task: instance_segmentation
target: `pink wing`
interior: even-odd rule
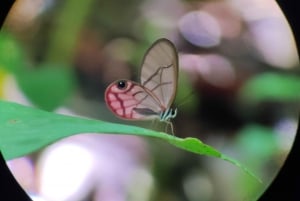
[[[157,97],[149,90],[138,83],[128,80],[118,80],[107,87],[105,94],[105,100],[108,107],[115,114],[119,117],[125,119],[131,120],[140,119],[138,120],[148,119],[159,118],[160,113],[166,109],[162,105]]]

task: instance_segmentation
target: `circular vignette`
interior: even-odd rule
[[[263,194],[259,200],[276,200],[280,197],[284,196],[286,200],[299,200],[300,196],[297,188],[300,184],[298,168],[300,163],[296,163],[299,159],[298,153],[300,152],[300,127],[299,129],[300,121],[300,115],[298,115],[298,126],[293,145],[292,146],[290,152],[287,157],[284,164],[271,184]],[[290,1],[276,1],[279,6],[287,19],[291,28],[293,32],[297,47],[298,53],[298,58],[299,56],[300,34],[300,26],[297,20],[300,16],[299,12],[296,10],[297,6],[296,2]]]

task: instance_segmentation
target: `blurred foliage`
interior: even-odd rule
[[[300,101],[300,77],[295,75],[274,73],[263,73],[258,75],[257,75],[247,81],[241,90],[241,97],[245,100],[243,101],[251,102],[274,101]]]
[[[75,81],[73,73],[69,67],[62,65],[48,64],[44,63],[42,67],[41,65],[37,70],[26,70],[25,72],[21,73],[16,76],[18,83],[22,91],[36,106],[45,110],[51,111],[63,104],[65,99],[70,96],[75,87]]]
[[[247,162],[247,164],[251,164],[251,168],[256,172],[260,172],[263,178],[262,179],[264,182],[266,184],[271,182],[270,178],[274,177],[274,169],[270,169],[272,166],[274,153],[279,153],[279,141],[277,133],[273,130],[267,127],[262,126],[257,124],[250,124],[240,130],[237,137],[233,143],[237,145],[236,148],[236,153],[240,153],[243,152],[243,156],[239,156],[238,158],[243,157]],[[262,192],[266,187],[259,186],[254,182],[243,176],[238,178],[237,179],[239,184],[236,189],[237,192],[242,192],[244,188],[248,189],[248,192]],[[249,197],[253,197],[253,200],[259,199],[253,195],[249,195]],[[260,162],[264,160],[264,163]]]
[[[51,31],[52,33],[49,38],[49,46],[47,50],[47,55],[45,59],[46,61],[57,62],[61,62],[68,63],[72,62],[79,36],[88,16],[91,7],[94,0],[88,0],[79,2],[75,0],[62,1],[58,10],[57,8],[57,20]]]
[[[23,52],[19,45],[17,41],[13,39],[12,35],[8,33],[2,31],[0,35],[0,69],[13,73],[17,73],[23,66],[25,61],[24,58]]]
[[[29,68],[28,65],[23,56],[22,49],[16,42],[13,38],[6,33],[2,33],[0,39],[0,49],[2,49],[0,56],[0,68],[3,71],[14,74],[19,86],[22,91],[36,106],[49,111],[53,110],[62,104],[66,98],[70,96],[71,92],[74,90],[76,81],[75,82],[74,73],[70,67],[66,65],[60,64],[51,64],[43,63],[40,67]]]
[[[251,161],[250,163],[252,164],[262,160],[270,159],[273,153],[276,153],[278,150],[278,143],[277,139],[276,134],[272,129],[259,125],[253,125],[249,124],[244,128],[240,130],[237,138],[235,139],[235,143],[239,145],[238,146],[237,148],[243,150],[246,156],[247,160]],[[258,163],[258,164],[254,166],[261,165],[261,163]]]
[[[3,86],[4,84],[5,78],[7,73],[2,69],[0,67],[0,86]],[[0,98],[2,99],[4,95],[3,88],[4,87],[0,87]]]

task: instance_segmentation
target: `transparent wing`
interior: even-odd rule
[[[160,113],[161,111],[161,107],[159,102],[153,94],[138,83],[128,80],[118,80],[107,87],[105,94],[105,101],[110,110],[120,118],[132,120],[137,119],[148,119],[159,118]]]
[[[173,44],[173,43],[166,39],[159,39],[149,48],[144,57],[141,72],[141,85],[147,89],[159,99],[160,105],[164,107],[164,109],[170,108],[171,105],[175,97],[176,93],[178,77],[178,57],[176,49]]]

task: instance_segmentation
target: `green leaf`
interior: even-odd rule
[[[245,100],[252,101],[264,101],[268,100],[279,101],[300,101],[300,77],[298,76],[284,74],[272,73],[265,73],[260,75],[256,76],[248,81],[241,90],[240,96]]]
[[[73,89],[75,85],[75,79],[71,71],[67,66],[59,64],[44,64],[37,69],[31,71],[27,69],[22,73],[18,73],[16,77],[19,85],[21,89],[30,100],[34,104],[40,108],[46,110],[50,111],[54,109],[58,106],[62,104],[65,99],[69,96]]]
[[[187,138],[183,139],[164,133],[138,127],[112,123],[96,120],[69,116],[52,113],[24,106],[14,103],[0,101],[0,148],[4,156],[8,160],[28,154],[60,139],[69,136],[81,133],[100,133],[121,134],[145,136],[157,138],[164,140],[184,150],[199,154],[220,158],[229,162],[241,168],[248,174],[260,181],[255,175],[237,161],[227,156],[210,146],[205,144],[199,140],[194,138]]]

